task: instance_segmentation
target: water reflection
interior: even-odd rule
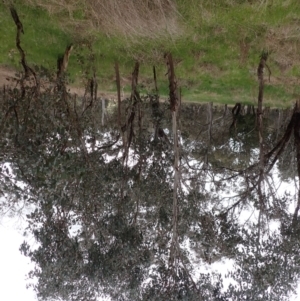
[[[93,94],[80,98],[70,95],[61,83],[58,89],[24,86],[19,89],[5,89],[1,91],[1,191],[8,197],[1,204],[2,211],[19,207],[22,202],[35,208],[28,216],[28,231],[32,232],[41,247],[33,249],[25,242],[20,249],[37,265],[30,275],[38,278],[37,291],[41,298],[72,300],[92,300],[102,292],[115,300],[289,300],[289,295],[296,286],[299,273],[299,168],[300,164],[299,107],[288,110],[272,110],[265,108],[260,126],[256,108],[238,104],[234,107],[206,104],[183,104],[178,108],[176,136],[174,132],[174,115],[169,102],[161,102],[156,94],[141,96],[133,88],[133,95],[118,106],[98,98]],[[219,270],[223,262],[229,271]]]

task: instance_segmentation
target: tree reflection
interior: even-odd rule
[[[28,76],[21,77],[16,88],[4,88],[0,93],[1,127],[1,190],[7,200],[1,203],[1,211],[11,210],[21,203],[33,205],[34,209],[28,216],[28,231],[32,232],[39,246],[34,249],[25,241],[19,249],[37,265],[30,275],[39,279],[35,287],[41,300],[95,300],[103,293],[116,300],[287,300],[297,283],[299,272],[299,211],[300,207],[299,180],[300,168],[299,103],[291,110],[272,110],[263,112],[263,70],[267,57],[263,52],[258,70],[259,85],[258,110],[238,104],[232,110],[211,104],[193,105],[181,104],[171,54],[165,55],[169,87],[169,101],[160,101],[155,80],[155,94],[140,95],[138,83],[139,63],[135,65],[132,75],[132,92],[130,98],[118,102],[117,107],[98,99],[94,73],[90,93],[81,98],[68,94],[63,69],[58,79],[49,77],[49,84],[42,87],[38,80],[39,71],[33,71],[37,79],[32,83]],[[230,286],[224,286],[222,273],[203,273],[203,267],[209,269],[212,265],[226,259],[231,259],[234,265],[227,275],[231,280]],[[291,162],[296,162],[295,174],[284,167]],[[280,185],[283,179],[293,179],[286,188]],[[116,75],[118,83],[118,66],[116,62]],[[296,198],[295,209],[290,209]]]

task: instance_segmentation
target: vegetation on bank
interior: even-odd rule
[[[298,79],[300,74],[299,53],[300,2],[296,0],[229,0],[223,1],[209,0],[162,0],[142,1],[136,5],[132,0],[96,1],[78,1],[28,0],[24,1],[16,0],[14,2],[24,26],[25,34],[22,38],[22,45],[26,51],[28,63],[42,66],[55,72],[57,58],[69,43],[73,43],[75,47],[70,59],[69,70],[71,81],[76,85],[84,85],[84,79],[95,70],[99,81],[99,88],[106,91],[115,91],[114,72],[114,61],[119,60],[122,77],[122,86],[125,91],[129,88],[131,72],[135,60],[141,62],[141,77],[140,87],[143,91],[152,89],[152,65],[156,64],[161,94],[167,94],[167,79],[164,73],[163,55],[168,51],[172,52],[175,62],[179,85],[182,89],[183,99],[193,101],[210,101],[222,103],[230,103],[241,102],[255,104],[257,97],[257,78],[256,71],[257,61],[262,50],[267,50],[270,54],[268,64],[271,70],[271,81],[265,84],[265,105],[288,106],[299,96]],[[15,45],[15,27],[9,12],[8,6],[5,2],[0,4],[0,33],[2,40],[0,47],[0,64],[18,67],[20,58]]]

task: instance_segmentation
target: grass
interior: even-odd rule
[[[64,51],[65,46],[71,41],[70,36],[59,27],[56,21],[48,16],[47,12],[33,7],[22,6],[22,10],[18,9],[20,19],[23,20],[25,34],[22,38],[22,46],[26,51],[27,59],[29,64],[35,64],[42,65],[48,68],[53,68],[59,53]],[[19,67],[19,54],[15,45],[16,28],[14,23],[7,8],[0,4],[0,34],[3,41],[0,46],[0,64]]]
[[[257,87],[256,70],[261,52],[264,48],[270,52],[268,64],[272,72],[271,82],[267,84],[265,91],[265,104],[273,106],[288,106],[299,96],[298,79],[300,73],[299,46],[300,4],[298,0],[223,0],[176,0],[176,7],[169,7],[170,0],[164,0],[159,19],[164,19],[172,25],[163,30],[163,24],[156,25],[141,11],[142,7],[133,8],[130,4],[132,0],[122,0],[126,7],[118,0],[111,1],[124,11],[124,21],[120,16],[120,10],[114,16],[112,9],[106,21],[104,15],[97,16],[98,5],[107,1],[57,1],[56,0],[14,1],[24,27],[25,34],[22,38],[22,46],[26,50],[28,63],[40,65],[55,71],[57,56],[63,52],[68,43],[75,43],[74,51],[70,58],[69,67],[70,79],[74,85],[82,85],[86,77],[96,69],[100,89],[107,91],[115,91],[113,62],[117,59],[120,63],[122,78],[122,85],[125,91],[129,89],[131,72],[135,59],[141,62],[140,80],[143,91],[153,90],[152,75],[152,64],[157,65],[158,82],[161,93],[167,95],[168,90],[163,55],[166,51],[171,51],[175,60],[178,83],[182,87],[183,100],[196,101],[212,101],[222,103],[234,103],[238,101],[255,104],[257,96]],[[19,57],[15,45],[15,26],[6,6],[0,3],[0,33],[2,40],[0,47],[0,64],[19,68]],[[131,15],[138,13],[144,18],[145,24],[138,18],[126,27]],[[155,19],[156,6],[148,15]],[[160,5],[160,0],[154,0],[155,5]]]

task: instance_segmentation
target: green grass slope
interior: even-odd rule
[[[75,47],[70,59],[69,66],[70,79],[76,85],[84,85],[84,79],[96,70],[101,90],[110,91],[115,90],[114,79],[114,60],[120,61],[123,89],[128,91],[130,84],[130,76],[134,61],[138,60],[141,64],[140,82],[142,91],[153,90],[152,66],[156,64],[159,88],[162,94],[167,94],[167,84],[163,54],[168,51],[172,52],[176,65],[176,72],[178,83],[182,90],[183,99],[190,101],[211,101],[221,103],[231,103],[240,102],[255,104],[257,96],[257,85],[256,70],[262,50],[267,50],[270,54],[268,64],[272,72],[270,83],[266,73],[265,104],[273,106],[288,106],[298,97],[300,68],[299,52],[300,46],[300,2],[296,0],[173,0],[152,0],[156,6],[138,7],[131,6],[132,0],[102,2],[98,0],[88,1],[61,1],[59,6],[57,1],[47,0],[13,1],[22,22],[25,33],[22,37],[22,45],[26,52],[28,62],[32,65],[43,66],[55,72],[57,55],[62,54],[68,43],[73,43]],[[0,35],[2,39],[0,46],[0,64],[19,68],[19,56],[15,44],[15,36],[16,30],[7,5],[0,3]],[[108,6],[113,2],[120,11]],[[107,6],[99,7],[100,3]]]

